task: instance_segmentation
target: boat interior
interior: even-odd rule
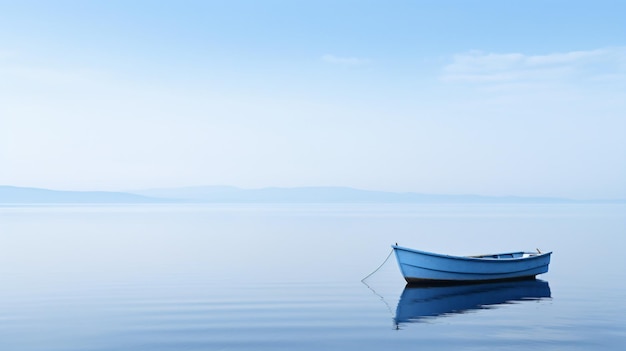
[[[539,253],[527,252],[515,252],[513,253],[492,254],[482,255],[466,256],[472,258],[493,259],[502,259],[521,258],[525,258],[535,256],[539,255],[537,254]]]

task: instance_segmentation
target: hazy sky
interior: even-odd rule
[[[65,189],[118,190],[167,186],[204,185],[233,185],[243,187],[333,185],[379,190],[496,195],[528,195],[582,198],[626,198],[626,2],[620,1],[258,1],[0,1],[0,184]]]

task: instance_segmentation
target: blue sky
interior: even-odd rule
[[[229,184],[242,187],[336,185],[378,190],[495,195],[559,196],[577,198],[626,198],[626,4],[619,1],[181,1],[0,1],[0,184],[54,188],[116,190],[170,186]]]

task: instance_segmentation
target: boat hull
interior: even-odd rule
[[[392,245],[401,271],[406,281],[413,284],[450,283],[498,281],[527,279],[531,279],[539,274],[546,273],[550,262],[551,252],[531,255],[522,252],[471,257],[443,255]],[[510,256],[510,258],[500,258]]]

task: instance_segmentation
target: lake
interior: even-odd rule
[[[432,349],[497,350],[554,350],[626,350],[626,206],[591,204],[502,205],[344,204],[254,205],[166,205],[0,205],[0,350],[343,350]],[[464,255],[523,250],[553,251],[550,271],[535,281],[462,287],[417,289],[406,287],[393,256],[385,261],[393,243],[433,252]],[[360,280],[381,267],[364,282]]]

